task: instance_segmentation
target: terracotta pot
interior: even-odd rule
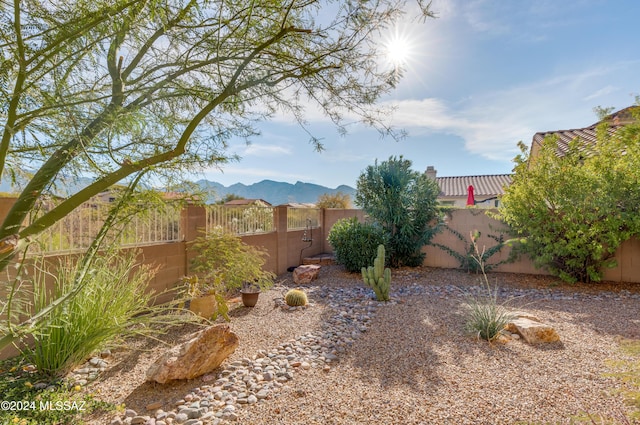
[[[204,318],[209,319],[212,317],[217,308],[217,302],[214,295],[207,295],[200,297],[191,299],[189,305],[189,309],[196,314]]]
[[[260,292],[245,292],[241,291],[242,301],[244,306],[249,307],[253,307],[257,304],[259,295],[260,295]]]

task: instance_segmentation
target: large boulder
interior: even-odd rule
[[[555,342],[561,340],[554,328],[539,321],[535,316],[519,313],[516,317],[507,324],[506,329],[508,331],[520,335],[528,344],[535,344]]]
[[[239,341],[237,335],[230,331],[229,325],[223,324],[212,326],[197,333],[194,338],[173,348],[166,352],[151,365],[147,371],[147,381],[153,381],[163,384],[173,380],[192,379],[212,371],[220,365],[237,348]]]
[[[302,265],[295,268],[293,272],[293,279],[295,284],[308,284],[313,280],[317,279],[321,266],[317,265]]]

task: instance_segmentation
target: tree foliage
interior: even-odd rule
[[[316,205],[317,208],[333,208],[348,209],[352,208],[351,196],[340,191],[332,194],[328,193],[321,194],[318,198]]]
[[[304,128],[305,107],[318,108],[343,131],[344,117],[360,119],[386,134],[396,134],[383,121],[384,113],[374,105],[377,99],[395,85],[399,74],[379,65],[380,50],[374,38],[401,15],[404,2],[385,0],[368,1],[294,0],[253,1],[211,0],[75,0],[49,2],[18,0],[0,6],[0,178],[22,176],[27,182],[0,227],[0,271],[39,234],[93,196],[120,182],[155,182],[181,173],[219,166],[236,158],[226,153],[227,141],[235,137],[246,138],[256,134],[255,123],[279,113],[288,113]],[[55,189],[56,180],[70,176],[90,177],[92,181],[31,221],[26,219]],[[426,4],[420,4],[424,16],[432,15]],[[318,139],[310,138],[315,149],[323,148]],[[2,339],[0,346],[18,336],[14,334]]]
[[[614,254],[621,243],[640,232],[640,126],[635,124],[612,131],[613,127],[605,122],[598,127],[598,141],[593,146],[578,139],[571,142],[566,153],[559,155],[555,137],[546,138],[536,158],[530,158],[525,145],[520,143],[522,154],[515,159],[516,166],[512,184],[506,191],[499,211],[503,219],[521,236],[527,237],[522,249],[531,256],[537,266],[545,268],[554,274],[569,282],[581,281],[586,282],[601,280],[604,266],[615,267]]]
[[[224,0],[98,0],[90,2],[75,0],[64,2],[17,1],[0,9],[0,89],[3,129],[0,141],[0,173],[13,176],[26,168],[34,171],[0,229],[0,240],[12,237],[3,244],[4,259],[13,254],[15,242],[34,236],[100,191],[146,170],[152,180],[173,171],[186,171],[221,165],[232,158],[225,151],[227,141],[233,137],[248,137],[255,134],[254,122],[280,112],[291,113],[302,126],[307,104],[320,109],[335,123],[341,127],[344,115],[357,116],[386,133],[393,130],[384,125],[374,102],[397,82],[394,70],[379,66],[375,36],[401,14],[403,4],[393,1],[289,1],[243,2]],[[28,213],[62,175],[92,176],[94,181],[27,226],[22,226]],[[322,147],[318,139],[310,139],[317,150]]]
[[[440,190],[436,182],[424,174],[411,169],[412,162],[401,157],[397,158],[392,156],[387,160],[367,167],[359,177],[357,183],[356,203],[376,222],[382,227],[388,236],[389,242],[385,244],[389,252],[389,262],[392,267],[421,265],[424,259],[421,248],[429,242],[435,232],[435,222],[439,217],[437,206],[437,197]]]

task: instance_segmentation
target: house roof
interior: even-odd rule
[[[543,132],[539,132],[534,135],[532,143],[535,144],[541,145],[546,137],[551,136],[555,136],[559,139],[557,141],[558,147],[557,152],[558,156],[564,156],[568,151],[570,142],[578,137],[583,143],[583,147],[593,146],[597,140],[597,127],[600,123],[597,123],[589,127],[578,129],[562,130]],[[611,135],[624,125],[612,125],[608,129],[608,131]]]
[[[290,203],[282,204],[292,208],[316,208],[316,204],[314,203],[304,203],[288,202]]]
[[[458,176],[450,177],[436,177],[436,181],[441,188],[440,197],[466,197],[468,193],[468,186],[472,185],[474,188],[474,195],[477,197],[488,197],[502,195],[505,187],[511,185],[512,177],[510,174],[499,174],[495,175]]]
[[[608,129],[609,134],[613,134],[625,125],[635,121],[634,110],[638,109],[638,106],[631,106],[615,112],[607,116],[602,120],[584,128],[565,130],[560,130],[541,132],[536,133],[533,137],[532,144],[542,145],[544,139],[548,136],[556,136],[558,145],[557,152],[558,156],[563,156],[567,153],[569,144],[572,140],[579,138],[583,143],[585,149],[595,144],[597,140],[597,127],[603,122],[610,122]]]
[[[250,205],[259,204],[261,203],[267,205],[265,206],[270,206],[272,205],[268,202],[262,199],[235,199],[224,203],[224,205],[231,206],[245,206]]]

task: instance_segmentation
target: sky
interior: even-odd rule
[[[612,107],[616,110],[632,105],[640,91],[640,24],[640,2],[635,0],[433,0],[432,9],[439,17],[421,22],[410,16],[388,35],[391,40],[396,33],[407,42],[404,78],[397,88],[379,101],[396,108],[389,122],[406,130],[409,135],[400,141],[380,137],[376,131],[357,125],[341,136],[332,124],[318,115],[309,117],[309,127],[313,134],[322,138],[325,150],[318,153],[308,141],[310,137],[285,116],[258,125],[260,132],[247,146],[243,141],[232,142],[228,152],[240,155],[241,161],[224,165],[222,170],[207,170],[200,176],[227,186],[236,183],[252,184],[266,179],[292,183],[299,181],[318,184],[333,188],[343,184],[355,187],[358,176],[369,165],[400,155],[412,161],[414,170],[423,171],[432,164],[440,177],[511,173],[520,140],[529,146],[535,132],[587,127],[598,121],[594,107]]]

